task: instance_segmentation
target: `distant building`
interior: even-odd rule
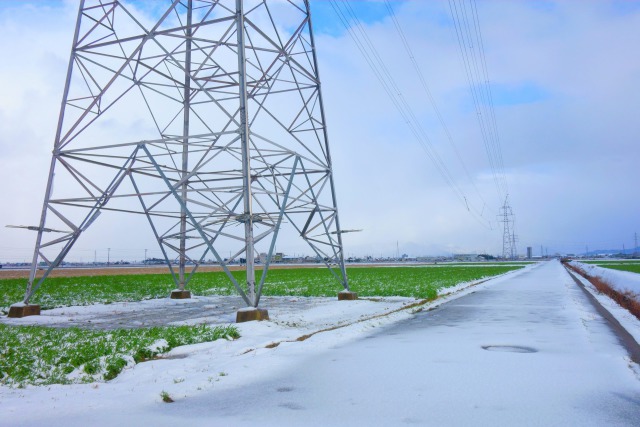
[[[532,259],[532,247],[527,247],[527,259]]]
[[[457,261],[481,261],[485,259],[481,257],[477,254],[453,254],[453,259]]]
[[[284,258],[284,254],[282,253],[276,253],[272,255],[271,263],[278,263],[283,262]],[[267,253],[260,253],[259,256],[260,263],[265,264],[266,264],[267,258]]]

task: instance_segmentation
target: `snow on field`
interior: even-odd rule
[[[577,265],[590,275],[602,278],[616,289],[620,291],[630,290],[640,295],[640,274],[636,273],[605,268],[600,266],[573,261],[574,264]]]
[[[264,405],[261,400],[283,399],[278,405],[270,406],[263,425],[347,425],[353,403],[346,400],[331,406],[333,410],[317,414],[294,399],[321,399],[321,394],[304,381],[308,374],[323,378],[327,352],[356,360],[362,357],[362,353],[350,355],[345,345],[370,337],[383,327],[387,329],[398,322],[414,319],[419,307],[397,310],[416,301],[408,298],[390,298],[350,301],[317,298],[305,305],[285,304],[281,308],[270,310],[271,321],[239,324],[241,338],[235,341],[219,341],[175,348],[161,359],[139,364],[107,383],[13,389],[0,386],[0,426],[35,425],[66,426],[142,424],[149,425],[255,425],[257,420],[244,413]],[[423,421],[440,419],[439,425],[448,425],[446,416],[462,416],[472,424],[476,416],[488,416],[506,422],[517,421],[520,413],[537,414],[527,423],[548,425],[561,422],[553,414],[572,415],[577,403],[589,406],[621,402],[622,416],[628,416],[629,399],[637,401],[640,391],[638,376],[628,369],[636,366],[624,359],[624,352],[581,299],[579,291],[556,261],[530,266],[472,286],[467,285],[422,307],[423,311],[441,307],[446,310],[447,303],[472,293],[487,301],[478,306],[490,309],[503,298],[508,298],[511,280],[526,280],[525,320],[512,319],[508,308],[505,313],[498,310],[489,324],[459,318],[455,311],[429,331],[442,339],[424,341],[426,354],[413,353],[406,360],[381,351],[403,343],[403,338],[390,336],[368,356],[375,356],[360,374],[377,379],[391,374],[390,380],[404,382],[407,402],[398,408],[397,423],[413,423],[421,420],[409,413],[421,413]],[[478,332],[495,335],[493,339],[526,338],[536,338],[542,351],[532,355],[484,351],[475,341],[486,341]],[[418,363],[427,355],[439,359],[423,365],[430,375],[397,379],[392,367]],[[375,414],[383,397],[364,380],[356,397]],[[410,403],[421,395],[411,382],[420,381],[434,393],[436,411]],[[503,384],[489,393],[477,394],[469,389],[483,390],[476,381],[483,375]],[[608,371],[599,372],[592,378],[583,378],[581,369],[599,367],[601,362],[614,363],[613,377]],[[584,400],[583,386],[599,388],[608,400],[590,403]],[[576,382],[575,388],[557,387],[545,388],[550,374]],[[325,377],[324,388],[334,379],[339,384],[352,382],[349,370],[336,377]],[[87,316],[112,308],[94,307],[76,308]],[[480,365],[459,364],[471,350]],[[533,404],[516,401],[521,393],[533,393]],[[539,316],[539,310],[546,301],[552,301],[548,315]],[[481,313],[461,302],[460,307],[469,311],[472,320]],[[301,388],[279,383],[279,378],[303,383]],[[160,395],[165,391],[176,403],[163,403]],[[456,339],[437,334],[451,330],[457,331]],[[494,399],[504,399],[502,407],[488,405]],[[529,381],[537,387],[527,391],[520,387]],[[371,414],[368,424],[385,423]],[[583,425],[597,425],[604,417],[600,416]],[[599,350],[586,357],[579,357],[594,346]],[[551,290],[551,299],[539,290],[541,286]],[[562,366],[559,372],[547,372],[547,367]],[[465,396],[481,403],[470,407]],[[509,336],[500,326],[510,325]],[[522,369],[521,363],[539,370]],[[524,302],[519,294],[512,301]],[[461,324],[454,329],[447,329],[457,322]],[[542,278],[535,276],[539,270],[544,273]],[[558,285],[549,285],[554,276]],[[222,411],[234,411],[227,417]]]
[[[182,399],[214,389],[221,389],[259,380],[286,368],[291,361],[274,358],[274,349],[298,345],[300,340],[312,335],[314,339],[305,341],[307,351],[348,342],[363,336],[382,326],[412,317],[413,309],[401,309],[417,302],[414,298],[392,297],[339,302],[334,298],[281,298],[265,297],[264,306],[269,308],[271,321],[237,324],[242,338],[234,341],[223,340],[175,348],[161,359],[143,363],[127,369],[113,381],[103,383],[42,387],[27,386],[24,390],[0,386],[0,425],[31,425],[43,423],[54,425],[61,424],[65,414],[79,414],[97,408],[119,408],[125,395],[128,407],[152,408],[166,404],[161,401],[161,394],[164,390],[176,399]],[[232,323],[235,312],[229,297],[201,297],[190,300],[156,300],[128,303],[61,308],[44,311],[43,315],[16,319],[1,318],[3,323],[17,325],[99,324],[107,319],[121,318],[140,313],[196,306],[218,308],[228,304],[225,314],[217,317],[204,315],[196,316],[187,321],[169,322],[174,324],[197,323]],[[478,282],[470,282],[444,290],[438,299],[421,307],[432,308],[474,291]],[[498,283],[527,271],[535,266],[531,265],[520,270],[510,271],[490,281]],[[261,357],[260,370],[247,370],[246,360]],[[57,414],[57,422],[50,419],[52,411]],[[26,419],[21,416],[26,413],[31,414]]]

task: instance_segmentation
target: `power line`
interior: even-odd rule
[[[509,192],[504,169],[504,165],[492,93],[489,79],[483,40],[475,0],[468,0],[470,7],[466,6],[466,0],[449,0],[449,4],[460,52],[474,105],[483,141],[498,194],[502,196]]]
[[[397,32],[409,57],[411,63],[417,75],[423,89],[435,113],[437,118],[445,133],[447,141],[449,142],[466,175],[483,204],[483,211],[479,214],[482,216],[486,202],[476,185],[467,168],[448,128],[435,100],[412,50],[408,39],[403,31],[393,8],[388,0],[385,0],[386,7],[391,17]],[[468,202],[466,207],[469,209]],[[467,201],[465,196],[465,203]]]
[[[490,222],[478,215],[477,211],[468,208],[468,201],[465,194],[456,183],[451,173],[436,151],[431,141],[414,112],[399,88],[360,21],[355,12],[348,2],[340,3],[335,0],[330,0],[331,6],[351,37],[360,52],[412,133],[445,181],[468,211],[485,228],[491,229]],[[350,27],[348,15],[352,18],[354,25]]]

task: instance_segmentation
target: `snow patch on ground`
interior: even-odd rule
[[[626,309],[622,307],[606,295],[599,292],[588,280],[577,274],[575,276],[596,299],[604,308],[608,310],[633,337],[640,344],[640,320],[637,318]],[[589,275],[603,277],[599,275],[600,270],[605,270],[617,273],[627,273],[613,270],[608,270],[603,268],[593,269],[584,269]],[[614,280],[606,279],[613,286],[619,290],[623,290],[622,283]],[[581,267],[594,267],[587,264],[575,263]],[[608,277],[616,278],[615,274]],[[630,273],[639,276],[638,274]]]
[[[161,353],[165,351],[169,348],[169,343],[164,339],[159,339],[147,347],[151,352],[156,353]]]
[[[242,337],[236,340],[220,340],[175,348],[158,359],[138,364],[124,371],[115,379],[105,383],[57,385],[47,387],[27,386],[24,390],[0,386],[0,425],[59,425],[70,418],[80,419],[95,410],[104,412],[112,410],[133,411],[148,423],[168,423],[162,416],[166,404],[162,400],[163,391],[176,400],[199,396],[214,389],[219,393],[256,383],[291,369],[301,355],[326,350],[367,336],[381,328],[412,317],[417,310],[434,308],[472,292],[501,283],[521,274],[525,274],[538,265],[531,265],[472,286],[477,282],[462,284],[448,290],[436,300],[422,304],[417,299],[398,297],[361,299],[353,301],[338,301],[334,298],[302,298],[282,297],[283,304],[269,310],[271,321],[249,322],[236,325]],[[167,306],[171,308],[184,307],[198,300],[168,300],[61,308],[49,311],[48,315],[2,320],[10,324],[54,324],[65,318],[71,319],[81,317],[87,321],[99,321],[100,317],[115,312],[142,312],[147,307]],[[201,297],[200,302],[216,308],[224,303],[224,297]],[[156,342],[156,347],[161,348],[164,343]],[[188,324],[193,321],[182,321],[177,323]]]
[[[432,425],[634,425],[638,392],[637,367],[629,362],[616,339],[557,261],[551,261],[457,290],[423,305],[411,298],[386,298],[345,301],[318,298],[301,305],[302,299],[292,299],[277,309],[269,308],[271,321],[251,322],[237,325],[243,337],[234,341],[223,340],[175,348],[160,359],[139,364],[106,383],[12,389],[0,386],[0,425],[45,425],[83,426],[101,420],[104,425],[122,425],[123,421],[153,425],[172,425],[185,422],[196,425],[338,425],[422,423]],[[486,345],[508,348],[518,346],[535,348],[537,352],[529,354],[485,350]],[[430,310],[449,301],[453,303],[428,314],[412,314],[422,309]],[[429,317],[429,327],[424,329],[422,315]],[[410,320],[394,331],[394,322]],[[162,395],[170,397],[175,403],[163,403]],[[374,334],[384,326],[386,334]],[[453,301],[474,292],[468,299]]]
[[[638,294],[640,294],[640,274],[632,272],[622,271],[601,267],[596,265],[588,264],[572,261],[573,264],[578,266],[591,276],[596,276],[602,278],[617,290],[622,291],[629,290]]]

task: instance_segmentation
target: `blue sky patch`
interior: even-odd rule
[[[522,104],[532,103],[546,100],[550,97],[550,93],[540,86],[533,82],[525,82],[518,84],[492,84],[491,88],[492,92],[494,105],[499,106],[504,106]]]
[[[611,3],[611,9],[616,13],[620,15],[635,14],[640,13],[640,2],[627,0],[616,0]]]
[[[315,33],[322,33],[337,36],[344,34],[346,30],[342,22],[334,9],[331,1],[325,0],[312,0],[310,5],[312,14],[313,29]],[[382,21],[389,16],[389,12],[384,1],[374,0],[350,0],[348,3],[354,13],[360,21],[366,24],[370,24]],[[353,22],[353,17],[349,15],[344,5],[348,4],[345,0],[337,0],[349,21]],[[396,11],[402,5],[403,1],[389,1],[391,7]]]

